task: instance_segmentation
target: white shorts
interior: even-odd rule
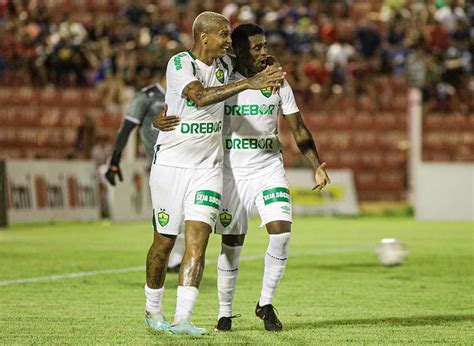
[[[208,224],[214,229],[218,214],[222,191],[222,168],[218,167],[210,169],[193,169],[172,167],[155,164],[151,167],[150,178],[150,186],[153,210],[153,220],[154,230],[162,234],[177,235],[182,231],[182,223],[186,221],[200,221]]]
[[[231,172],[224,171],[224,191],[219,216],[219,221],[216,226],[216,233],[226,235],[239,235],[247,233],[248,225],[248,219],[255,204],[261,219],[261,226],[265,225],[273,221],[287,221],[292,222],[292,208],[286,175],[282,165],[275,170],[261,176],[249,179],[237,179],[233,177]]]

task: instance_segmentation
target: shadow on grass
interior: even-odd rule
[[[397,317],[366,319],[350,319],[344,320],[316,321],[297,323],[288,323],[284,326],[286,330],[322,328],[342,326],[374,325],[383,326],[433,326],[442,325],[454,322],[474,321],[474,314],[463,314],[461,315],[443,315],[421,316]]]

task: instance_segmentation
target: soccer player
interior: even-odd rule
[[[248,90],[226,100],[223,136],[225,153],[224,158],[224,180],[225,192],[221,203],[220,220],[215,231],[222,235],[221,252],[218,258],[218,285],[219,311],[216,329],[220,331],[231,331],[232,306],[239,266],[240,253],[248,227],[248,220],[252,207],[256,206],[269,235],[269,242],[265,257],[265,265],[261,293],[255,312],[257,317],[263,320],[265,329],[269,331],[282,331],[282,325],[275,313],[272,302],[276,289],[285,270],[288,256],[288,246],[291,234],[292,208],[278,137],[277,122],[281,112],[289,125],[299,149],[312,165],[316,184],[314,188],[320,190],[330,181],[325,169],[326,164],[321,162],[313,138],[303,122],[290,85],[285,80],[278,93],[272,94],[268,89]],[[232,33],[233,48],[237,58],[236,70],[229,81],[234,82],[253,76],[266,68],[267,54],[267,42],[263,31],[259,26],[252,24],[243,24],[234,29]]]
[[[159,130],[153,127],[153,118],[162,110],[165,103],[165,88],[166,82],[164,73],[158,73],[157,83],[149,85],[137,92],[128,107],[123,124],[117,136],[113,154],[107,171],[105,175],[110,184],[116,186],[116,177],[118,176],[119,180],[123,181],[122,173],[120,167],[120,163],[122,152],[125,147],[131,133],[136,126],[140,126],[140,137],[145,149],[145,153],[151,165],[154,149]]]
[[[123,181],[122,173],[120,167],[121,155],[131,133],[136,126],[140,126],[140,137],[145,149],[145,153],[151,167],[154,150],[154,146],[156,142],[158,134],[158,130],[153,127],[153,118],[162,110],[165,103],[165,89],[166,81],[164,72],[158,72],[157,79],[157,83],[149,85],[137,92],[131,102],[126,112],[125,119],[116,139],[114,151],[107,171],[105,176],[109,183],[114,186],[116,185],[116,177]],[[184,237],[178,237],[169,258],[168,269],[169,272],[178,272],[184,250]],[[173,116],[168,118],[173,121]],[[148,260],[153,262],[153,259]]]
[[[244,91],[226,100],[223,132],[224,154],[224,189],[216,232],[222,235],[221,252],[218,258],[218,287],[219,311],[216,331],[230,331],[232,323],[232,306],[239,268],[240,254],[248,227],[248,220],[253,204],[257,207],[262,222],[269,234],[269,242],[265,257],[265,265],[261,293],[255,312],[258,317],[263,320],[265,329],[269,331],[282,331],[282,325],[275,313],[272,303],[275,291],[284,273],[287,261],[292,219],[292,207],[277,134],[277,122],[280,111],[288,122],[299,149],[312,165],[316,184],[314,188],[320,190],[330,181],[325,169],[326,164],[321,162],[314,142],[301,117],[290,85],[285,81],[278,93],[274,94],[268,89]],[[235,71],[230,78],[230,82],[237,82],[255,75],[267,67],[267,44],[263,30],[259,26],[252,24],[242,24],[232,31],[232,43],[237,59]],[[166,126],[160,126],[161,115],[154,120],[154,125],[166,132]]]
[[[178,114],[181,121],[174,131],[159,132],[150,177],[153,209],[154,239],[147,260],[153,259],[153,263],[147,261],[147,276],[152,278],[145,287],[146,301],[146,324],[154,330],[168,330],[174,334],[202,335],[207,333],[206,329],[195,327],[191,322],[191,314],[196,301],[204,267],[204,258],[209,236],[217,220],[222,190],[222,162],[223,158],[222,131],[225,99],[247,89],[259,90],[263,88],[279,86],[284,76],[280,68],[271,67],[249,78],[227,84],[234,64],[226,54],[231,44],[231,30],[229,21],[222,15],[211,12],[202,12],[193,23],[193,46],[191,50],[174,55],[168,63],[166,76],[167,82],[166,103],[171,114]],[[185,225],[185,251],[180,270],[174,323],[170,325],[162,314],[162,301],[168,256],[183,221]]]

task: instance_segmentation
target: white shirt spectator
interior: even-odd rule
[[[353,46],[347,43],[334,42],[329,48],[327,52],[327,61],[326,66],[329,71],[332,71],[336,65],[346,67],[349,61],[349,58],[354,54],[355,50]]]
[[[453,9],[449,6],[444,6],[436,11],[435,15],[435,19],[444,25],[448,32],[452,33],[456,31],[458,26],[458,20],[466,20],[466,15],[464,11],[461,7],[457,7]]]
[[[59,24],[59,36],[71,39],[74,44],[77,45],[81,44],[87,36],[87,32],[82,23],[69,21],[66,21]]]

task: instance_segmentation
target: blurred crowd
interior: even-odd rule
[[[230,19],[233,26],[250,21],[260,25],[266,30],[271,54],[276,56],[287,72],[289,81],[306,105],[338,105],[370,113],[384,108],[394,100],[390,90],[404,89],[408,85],[422,89],[427,106],[439,111],[473,112],[474,87],[472,54],[474,50],[474,7],[471,1],[457,0],[333,0],[306,1],[260,0],[209,1],[173,0],[138,1],[134,0],[105,0],[101,1],[75,0],[76,7],[65,7],[65,0],[0,0],[0,85],[19,85],[96,86],[101,89],[107,102],[119,102],[122,87],[128,85],[139,88],[151,82],[162,71],[170,55],[190,47],[192,43],[190,32],[192,21],[199,12],[206,10],[219,11]],[[97,2],[102,6],[99,12],[94,6]]]

